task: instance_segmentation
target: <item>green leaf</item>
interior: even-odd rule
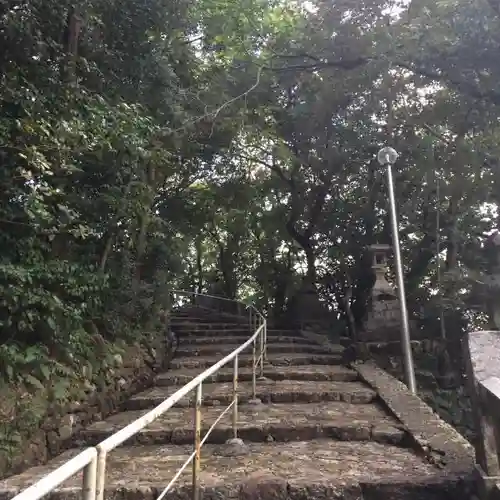
[[[42,382],[32,375],[27,374],[23,374],[23,378],[26,383],[37,389],[44,390],[45,390],[45,387]]]
[[[49,366],[45,365],[46,364],[41,364],[39,367],[41,373],[45,381],[49,380],[51,373]]]
[[[46,319],[48,325],[54,332],[57,328],[57,326],[55,320],[50,316],[49,315]]]

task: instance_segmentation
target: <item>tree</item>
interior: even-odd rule
[[[226,296],[250,300],[279,318],[305,281],[314,284],[335,318],[344,318],[352,335],[365,317],[368,293],[373,283],[368,246],[391,241],[385,181],[374,154],[390,139],[400,153],[396,182],[401,238],[410,308],[428,330],[438,332],[441,307],[450,332],[482,316],[477,286],[485,266],[479,257],[482,234],[499,225],[498,78],[499,18],[497,0],[433,2],[419,1],[391,16],[392,1],[334,2],[247,2],[142,0],[66,2],[33,0],[7,3],[0,14],[1,69],[0,106],[0,243],[0,338],[5,368],[28,345],[64,359],[89,357],[96,331],[108,342],[147,330],[171,287],[207,292],[217,277]]]

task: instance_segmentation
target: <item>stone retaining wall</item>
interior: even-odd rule
[[[79,396],[64,404],[47,404],[47,394],[42,391],[28,391],[23,387],[5,387],[1,389],[2,397],[0,401],[0,478],[15,474],[31,466],[44,463],[65,449],[69,448],[83,427],[90,423],[104,418],[118,410],[121,403],[135,393],[148,387],[153,383],[155,374],[164,362],[164,349],[160,341],[146,345],[137,343],[108,354],[108,361],[104,360],[96,372],[80,378]]]

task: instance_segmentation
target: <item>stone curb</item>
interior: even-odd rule
[[[372,362],[360,364],[353,364],[352,368],[357,371],[361,379],[374,389],[387,407],[400,421],[403,427],[414,441],[418,451],[424,455],[430,463],[441,469],[445,475],[463,476],[471,479],[474,472],[474,452],[471,444],[451,426],[438,417],[429,406],[417,396],[410,393],[408,389],[404,384],[381,369]]]

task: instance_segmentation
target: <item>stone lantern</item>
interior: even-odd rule
[[[369,247],[372,254],[372,269],[375,274],[375,282],[373,286],[371,294],[373,299],[392,299],[397,297],[394,287],[386,280],[386,275],[388,268],[388,255],[391,249],[390,245],[374,244]]]
[[[368,312],[363,330],[360,334],[360,340],[367,342],[385,342],[395,340],[399,340],[401,323],[400,316],[400,306],[396,291],[393,285],[387,280],[386,275],[388,268],[388,256],[391,249],[390,245],[374,244],[369,249],[373,256],[372,265],[372,269],[375,275],[375,282],[372,288],[368,306]]]

